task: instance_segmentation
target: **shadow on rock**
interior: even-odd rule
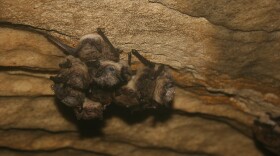
[[[279,156],[279,155],[274,153],[266,148],[263,144],[256,139],[256,137],[252,138],[254,139],[255,145],[264,155],[265,156]]]
[[[112,104],[106,108],[105,112],[104,113],[103,119],[84,120],[80,120],[76,119],[75,115],[72,109],[66,106],[57,99],[56,100],[56,106],[65,119],[76,125],[81,137],[93,137],[102,136],[103,134],[102,130],[106,125],[106,120],[110,120],[112,118],[116,117],[121,119],[128,124],[131,125],[143,122],[145,120],[148,118],[152,117],[154,120],[154,125],[158,123],[159,122],[165,122],[171,117],[173,110],[172,108],[164,108],[152,109],[137,111],[131,111],[130,109],[122,107]]]
[[[63,115],[63,117],[72,123],[76,125],[81,137],[93,137],[103,135],[102,132],[102,126],[103,128],[105,126],[105,122],[99,119],[91,120],[80,120],[76,119],[74,112],[71,108],[66,106],[57,99],[56,98],[55,104],[56,102],[56,107],[57,107],[59,112]]]

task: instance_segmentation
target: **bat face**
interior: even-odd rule
[[[99,28],[97,31],[97,33],[91,34],[86,35],[81,38],[78,46],[75,51],[77,57],[79,57],[82,61],[97,60],[108,60],[116,62],[119,62],[119,51],[115,48],[113,46],[109,40],[105,35]]]
[[[119,105],[126,107],[136,107],[140,105],[139,99],[137,93],[137,91],[135,87],[135,77],[131,77],[133,78],[128,82],[128,84],[120,88],[116,93],[114,97],[114,102]]]
[[[103,53],[102,52],[102,42],[104,42],[102,38],[97,34],[90,34],[83,36],[80,40],[80,42],[76,50],[76,56],[80,58],[80,59],[84,61],[93,60],[97,60],[101,58]]]
[[[100,102],[104,107],[104,108],[112,103],[113,99],[114,90],[101,88],[97,86],[91,86],[91,89],[90,87],[88,94],[87,92],[87,97],[91,100]]]
[[[134,81],[136,82],[137,91],[138,90],[141,96],[139,99],[140,99],[140,104],[141,102],[145,109],[146,108],[155,108],[165,106],[170,106],[174,98],[174,94],[175,90],[171,76],[168,72],[166,67],[165,66],[156,64],[153,68],[147,67],[147,66],[142,69],[142,72],[139,72],[138,80]]]
[[[53,89],[57,98],[63,103],[67,106],[72,107],[81,107],[84,102],[85,96],[85,94],[83,92],[76,90],[61,83],[57,83],[53,85]]]
[[[169,106],[172,102],[174,98],[175,92],[175,88],[173,84],[172,78],[167,71],[163,71],[163,72],[156,80],[156,84],[154,93],[153,98],[157,103],[167,106]]]
[[[101,118],[103,117],[103,113],[104,109],[101,103],[90,100],[91,99],[86,98],[83,104],[82,108],[77,108],[79,107],[74,108],[75,116],[76,114],[77,119],[81,119],[88,120],[97,118]]]
[[[108,60],[116,62],[120,61],[119,60],[119,52],[114,48],[115,47],[111,48],[111,43],[106,42],[102,36],[97,33],[93,34],[90,34],[86,35],[81,38],[78,46],[76,49],[76,56],[80,58],[84,62],[92,60]]]
[[[167,67],[163,65],[155,64],[147,60],[137,53],[136,56],[145,66],[142,68],[137,70],[137,72],[127,84],[119,89],[117,93],[114,98],[115,103],[127,107],[136,107],[144,109],[151,108],[155,108],[163,106],[170,106],[174,98],[175,89],[173,83],[171,76],[168,72]]]
[[[128,83],[128,84],[122,87],[117,91],[120,92],[116,94],[114,98],[115,102],[120,105],[127,107],[132,107],[146,109],[152,108],[154,109],[158,107],[165,106],[170,106],[173,100],[174,96],[174,90],[175,90],[170,77],[166,77],[167,73],[164,73],[160,76],[155,79],[152,79],[146,75],[151,73],[144,73],[151,70],[144,70],[137,72]]]
[[[61,69],[57,76],[50,78],[56,83],[53,85],[53,89],[57,98],[60,99],[61,102],[70,107],[78,107],[82,106],[85,96],[85,94],[81,91],[88,87],[89,83],[89,76],[86,65],[77,58],[76,58],[72,56],[67,56],[67,61],[59,65],[63,69]]]
[[[74,88],[79,89],[84,89],[88,87],[90,78],[88,72],[87,66],[79,59],[72,56],[68,56],[67,59],[67,61],[59,65],[62,67],[62,68],[56,77],[51,77],[51,79],[56,83],[63,83]]]
[[[130,78],[130,72],[129,68],[119,63],[118,63],[111,61],[100,61],[100,65],[97,67],[91,69],[93,70],[90,70],[90,76],[93,82],[98,85],[102,87],[109,88],[114,87],[123,83],[127,82]]]

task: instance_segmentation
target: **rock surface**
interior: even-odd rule
[[[167,155],[173,156],[188,155],[193,156],[216,155],[249,155],[260,156],[265,155],[264,151],[256,146],[252,136],[251,128],[255,119],[265,116],[265,113],[279,114],[280,61],[280,21],[278,17],[280,6],[276,0],[262,1],[223,1],[219,0],[214,2],[197,0],[188,1],[178,0],[161,0],[139,1],[120,0],[114,1],[87,1],[73,0],[69,1],[33,0],[24,1],[18,0],[1,0],[0,5],[0,115],[0,155],[143,155]],[[133,48],[137,49],[152,61],[169,65],[173,68],[173,74],[177,87],[173,110],[166,112],[147,112],[131,113],[127,110],[113,106],[105,113],[104,121],[76,121],[71,111],[65,108],[54,99],[49,76],[55,74],[58,69],[58,65],[64,58],[64,53],[37,32],[25,30],[27,26],[38,30],[45,31],[72,45],[76,45],[79,37],[95,31],[97,27],[105,28],[107,35],[114,45],[124,51],[122,58]]]

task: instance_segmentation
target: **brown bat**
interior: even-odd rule
[[[102,29],[97,29],[97,33],[85,35],[81,39],[76,49],[65,44],[53,37],[49,35],[45,35],[50,41],[54,43],[64,51],[68,55],[72,55],[79,58],[83,62],[88,65],[91,80],[89,82],[102,87],[114,87],[121,84],[125,83],[130,79],[131,75],[129,68],[126,64],[120,62],[119,56],[121,51],[114,47],[109,40],[101,30]]]
[[[254,121],[253,130],[254,135],[257,141],[263,145],[264,147],[280,156],[280,117],[279,115],[273,116],[272,114],[268,113],[267,114],[269,117],[270,122],[264,122],[259,119]]]
[[[77,58],[76,58],[72,56],[67,56],[67,61],[61,64],[60,65],[61,69],[59,73],[55,76],[50,77],[51,80],[54,81],[53,89],[57,98],[61,100],[64,104],[70,107],[81,107],[84,101],[85,95],[84,91],[88,88],[90,79],[86,65]]]
[[[149,108],[156,108],[160,106],[170,106],[174,97],[174,88],[172,78],[168,72],[168,67],[164,65],[151,62],[139,54],[136,50],[132,50],[132,54],[137,57],[144,66],[143,68],[139,69],[135,75],[131,79],[132,73],[130,68],[131,60],[131,54],[129,55],[128,64],[119,62],[119,51],[115,48],[113,46],[108,39],[100,29],[98,29],[96,34],[90,34],[82,37],[77,48],[73,48],[64,44],[52,37],[47,35],[48,39],[55,43],[68,54],[67,61],[60,65],[61,69],[57,76],[51,78],[55,83],[53,88],[57,97],[68,106],[73,108],[77,118],[80,119],[86,119],[101,118],[102,114],[106,107],[114,101],[116,103],[124,106],[144,109]]]
[[[58,99],[66,105],[73,108],[78,119],[90,119],[100,117],[102,116],[101,110],[103,111],[107,105],[111,104],[112,100],[112,95],[116,87],[126,83],[130,78],[130,68],[126,65],[115,61],[119,61],[119,51],[115,49],[108,39],[100,29],[98,29],[96,34],[90,34],[82,37],[78,46],[76,49],[69,46],[56,39],[49,35],[45,35],[49,39],[65,51],[68,55],[66,61],[60,65],[61,69],[57,75],[51,78],[55,83],[53,89]],[[100,115],[94,115],[94,112]],[[95,112],[98,107],[99,111]]]
[[[87,94],[87,97],[92,100],[94,101],[98,101],[99,102],[105,107],[111,104],[113,100],[113,95],[115,91],[115,89],[101,88],[100,88],[96,86],[91,86]]]
[[[74,89],[62,83],[55,83],[52,88],[53,88],[54,91],[56,96],[61,102],[70,107],[72,107],[81,108],[84,102],[85,97],[85,93],[79,90]]]
[[[60,65],[61,69],[57,75],[58,76],[51,77],[51,81],[52,80],[56,83],[64,83],[64,84],[72,87],[73,88],[74,88],[82,90],[87,89],[88,86],[90,81],[90,76],[88,72],[88,69],[85,63],[84,63],[78,58],[72,57],[74,56],[67,56],[66,60],[67,61],[61,64]]]
[[[101,103],[94,101],[91,100],[87,98],[85,98],[85,100],[81,109],[77,107],[74,108],[74,110],[76,117],[78,120],[82,119],[87,120],[99,118],[100,120],[103,116],[103,112],[105,108]]]
[[[143,108],[143,109],[148,108],[156,108],[160,106],[170,106],[172,102],[174,97],[175,89],[173,85],[172,77],[168,72],[167,66],[161,64],[157,64],[149,61],[139,54],[136,50],[132,50],[132,54],[137,57],[144,66],[143,68],[139,69],[129,82],[118,90],[114,97],[114,103],[128,107]]]
[[[127,64],[122,63],[104,60],[105,61],[102,60],[100,61],[94,65],[88,63],[90,78],[91,76],[91,83],[92,83],[103,88],[112,88],[117,87],[121,85],[125,84],[130,80],[131,76],[131,71]]]
[[[65,44],[59,40],[48,34],[45,34],[45,37],[64,51],[66,55],[72,55],[79,58],[84,62],[95,60],[101,60],[99,59],[106,60],[110,60],[115,62],[119,62],[119,60],[120,50],[115,48],[109,40],[105,35],[100,28],[98,28],[96,33],[84,35],[85,36],[81,37],[80,41],[77,47],[75,48],[72,47]]]

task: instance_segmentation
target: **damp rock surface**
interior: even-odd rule
[[[0,117],[0,155],[134,155],[159,155],[178,156],[185,155],[194,156],[217,155],[221,156],[250,155],[259,156],[270,155],[268,151],[256,144],[251,130],[255,119],[265,117],[267,112],[274,114],[280,114],[280,73],[280,21],[278,17],[280,6],[278,2],[273,0],[265,1],[223,1],[219,0],[214,2],[197,0],[186,1],[180,0],[168,0],[132,1],[128,0],[106,1],[72,1],[30,0],[26,1],[16,0],[1,0],[0,5]],[[166,64],[172,67],[172,72],[177,88],[172,111],[153,111],[132,113],[125,109],[114,106],[108,109],[102,121],[76,121],[72,111],[64,107],[54,98],[49,77],[57,73],[59,65],[65,56],[62,51],[52,44],[42,35],[33,31],[29,31],[15,24],[30,26],[34,29],[47,32],[73,46],[77,45],[79,36],[94,32],[98,28],[105,28],[106,34],[115,46],[123,50],[122,59],[132,48],[138,50],[146,57],[155,62]],[[137,63],[135,58],[132,63]]]

